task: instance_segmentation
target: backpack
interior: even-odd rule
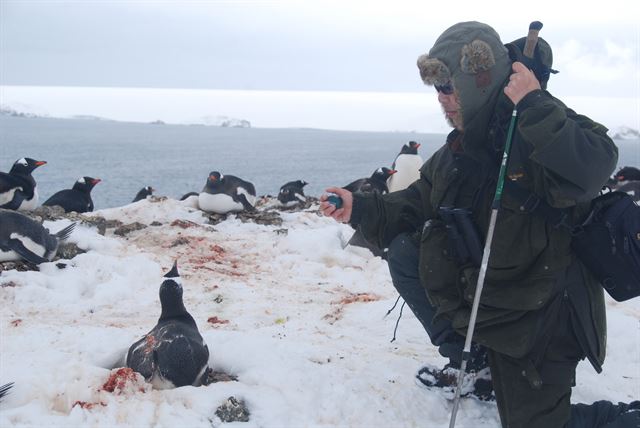
[[[505,190],[519,202],[521,211],[544,217],[552,225],[569,230],[572,237],[571,246],[572,250],[613,299],[619,302],[625,301],[640,295],[640,206],[635,203],[630,195],[623,192],[615,191],[599,196],[592,200],[589,212],[585,219],[578,225],[572,225],[568,220],[569,214],[567,210],[552,207],[539,197],[509,180],[505,180]]]
[[[623,192],[614,191],[595,198],[591,204],[591,211],[583,223],[572,228],[572,240],[571,247],[575,253],[598,280],[610,296],[619,302],[625,301],[640,295],[640,206],[636,205],[631,196]]]

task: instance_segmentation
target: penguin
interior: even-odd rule
[[[132,202],[136,202],[147,198],[147,196],[151,196],[155,190],[150,186],[146,186],[139,191],[134,198]]]
[[[11,382],[0,386],[0,400],[9,393],[9,390],[15,385],[13,384],[15,383]]]
[[[246,210],[251,211],[255,210],[254,206],[256,198],[256,192],[253,184],[231,175],[223,175],[217,171],[211,171],[204,187],[198,198],[199,208],[204,211],[221,214]]]
[[[373,174],[368,178],[362,178],[354,181],[343,187],[343,188],[352,192],[360,192],[365,193],[372,192],[376,192],[383,194],[388,192],[387,184],[386,183],[389,177],[396,173],[396,171],[385,167],[382,167],[375,170]]]
[[[0,208],[19,210],[32,210],[37,207],[39,198],[35,180],[31,175],[34,170],[40,166],[45,165],[47,161],[39,161],[29,158],[21,158],[14,163],[9,173],[0,172]]]
[[[387,181],[389,192],[393,192],[405,189],[412,183],[420,178],[420,170],[424,162],[422,158],[418,153],[418,149],[421,145],[415,141],[411,141],[407,144],[403,145],[400,152],[396,157],[391,168],[397,171],[395,175],[394,173]]]
[[[74,211],[78,213],[91,212],[94,208],[93,202],[90,193],[94,186],[100,182],[100,179],[86,176],[78,179],[75,183],[72,189],[66,189],[57,192],[43,203],[44,206],[53,206],[57,205],[62,207],[67,212]]]
[[[208,368],[209,352],[208,347],[199,332],[195,320],[187,311],[183,303],[183,289],[176,261],[170,271],[164,275],[164,280],[160,287],[159,294],[161,305],[161,315],[155,327],[148,333],[130,347],[126,356],[126,366],[139,373],[157,389],[166,389],[189,385],[200,386],[208,375]]]
[[[614,179],[618,182],[618,186],[630,181],[640,181],[640,169],[633,167],[629,167],[627,166],[622,168],[615,174]]]
[[[76,223],[72,223],[55,234],[50,234],[49,230],[36,221],[21,213],[11,210],[0,209],[0,261],[14,261],[23,259],[34,264],[38,264],[51,261],[56,254],[60,242],[66,240],[75,228]]]
[[[291,207],[301,203],[304,204],[306,200],[303,189],[308,183],[302,180],[298,180],[285,183],[280,189],[277,198],[281,205],[287,207]]]

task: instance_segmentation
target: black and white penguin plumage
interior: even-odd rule
[[[199,193],[197,192],[189,192],[185,194],[180,198],[180,201],[184,201],[194,196],[197,198],[199,195]]]
[[[136,195],[131,203],[136,202],[145,199],[149,196],[151,196],[155,190],[150,186],[146,186],[140,190]]]
[[[3,397],[7,395],[12,387],[14,386],[14,383],[12,382],[10,383],[5,384],[1,386],[0,387],[0,401],[1,401]]]
[[[14,163],[9,173],[0,172],[0,208],[19,210],[32,210],[37,207],[39,199],[35,180],[32,175],[33,171],[40,166],[45,165],[46,161],[39,161],[29,158],[21,158]]]
[[[277,198],[282,205],[286,207],[290,207],[294,206],[298,204],[304,204],[306,200],[303,189],[308,183],[302,180],[295,180],[297,181],[286,182],[280,189]]]
[[[161,307],[161,314],[156,326],[148,333],[129,348],[126,358],[126,366],[139,373],[157,389],[165,389],[189,385],[198,386],[202,384],[208,373],[209,350],[198,330],[195,320],[187,311],[183,303],[183,290],[176,262],[172,268],[165,276],[159,292]]]
[[[632,198],[632,200],[636,202],[640,201],[640,179],[635,181],[629,181],[625,182],[625,184],[616,186],[616,190],[622,192],[629,194]]]
[[[393,162],[392,169],[396,171],[387,181],[389,192],[393,192],[405,189],[414,182],[419,179],[420,175],[419,171],[424,162],[422,158],[418,153],[418,149],[421,145],[414,141],[410,141],[409,143],[405,144]]]
[[[72,188],[58,191],[43,203],[44,206],[60,206],[67,212],[75,211],[77,213],[92,212],[94,208],[93,201],[90,194],[94,186],[100,182],[100,179],[86,176],[78,179]]]
[[[223,175],[217,171],[211,171],[204,187],[198,198],[199,208],[204,211],[221,214],[246,210],[251,211],[255,210],[254,206],[256,199],[255,186],[251,183],[231,175]]]
[[[352,192],[360,192],[365,193],[372,192],[376,192],[383,194],[388,192],[387,184],[386,183],[389,177],[396,173],[396,171],[385,167],[382,167],[375,170],[369,178],[362,178],[354,181],[343,187],[343,188]]]
[[[24,260],[36,264],[51,261],[56,254],[60,242],[67,239],[75,227],[75,222],[54,234],[50,234],[49,230],[36,221],[21,213],[11,210],[0,209],[0,261],[9,261]]]

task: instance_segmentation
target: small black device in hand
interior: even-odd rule
[[[343,202],[341,198],[339,196],[335,195],[331,195],[327,197],[327,202],[333,205],[338,209],[342,208],[343,204]]]

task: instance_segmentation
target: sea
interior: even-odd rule
[[[210,171],[236,176],[254,183],[258,195],[276,195],[281,185],[289,181],[304,180],[310,184],[305,188],[306,195],[319,196],[327,186],[343,186],[358,178],[370,176],[375,169],[384,166],[390,167],[401,146],[412,140],[421,144],[419,151],[425,161],[444,141],[445,135],[410,132],[368,132],[289,128],[284,129],[262,128],[231,128],[197,125],[177,125],[123,122],[104,120],[0,116],[0,171],[8,171],[17,159],[28,157],[48,162],[34,172],[41,203],[58,190],[70,188],[79,177],[88,176],[103,180],[92,191],[95,209],[111,208],[128,204],[142,187],[151,186],[156,190],[155,195],[179,198],[186,193],[202,189]],[[619,150],[619,166],[640,166],[640,140],[616,140]]]

